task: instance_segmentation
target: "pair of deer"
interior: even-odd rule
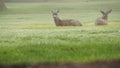
[[[70,19],[66,20],[61,20],[58,16],[59,10],[55,11],[52,11],[52,16],[53,14],[54,21],[57,27],[58,26],[82,26],[81,22],[77,20]],[[108,16],[109,12],[110,14],[112,10],[111,8],[108,12],[107,10],[106,12],[101,10],[101,12],[103,15],[103,16],[97,19],[95,23],[95,25],[107,25]]]

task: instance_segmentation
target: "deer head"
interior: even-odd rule
[[[58,16],[59,10],[55,10],[57,11],[51,11],[52,13],[53,18],[59,17]]]
[[[103,19],[107,20],[108,18],[108,14],[111,13],[112,9],[111,9],[107,11],[106,12],[102,10],[100,12],[103,14],[102,19]]]

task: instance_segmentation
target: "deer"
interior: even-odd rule
[[[108,14],[111,13],[112,9],[111,9],[107,11],[106,12],[102,10],[99,12],[101,12],[103,16],[97,19],[95,23],[95,25],[107,25],[108,23]]]
[[[55,10],[57,11],[51,11],[52,13],[53,18],[56,26],[82,26],[81,22],[80,22],[77,20],[69,19],[65,20],[61,20],[58,16],[59,10]]]

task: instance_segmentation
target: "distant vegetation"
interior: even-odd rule
[[[73,2],[80,1],[87,1],[85,0],[6,0],[4,1],[11,2],[68,2],[75,1]]]
[[[5,0],[3,1],[10,2],[86,2],[95,1],[99,1],[97,0]],[[108,0],[108,2],[111,1],[119,1],[117,0]],[[101,1],[107,1],[105,0],[98,0]]]

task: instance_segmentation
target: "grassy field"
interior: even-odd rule
[[[56,62],[64,62],[62,63],[71,62],[89,62],[99,60],[104,60],[119,59],[120,57],[120,11],[119,7],[120,1],[118,0],[111,0],[109,1],[91,1],[87,2],[67,3],[6,3],[8,10],[6,11],[0,12],[0,64],[6,64],[27,63],[33,63],[42,62],[40,63],[47,62],[53,63]],[[65,27],[56,27],[54,23],[53,19],[51,15],[51,10],[56,10],[54,9],[58,9],[60,10],[60,14],[59,15],[61,19],[76,19],[81,21],[83,25],[82,27],[71,27],[73,26]],[[112,13],[109,16],[109,25],[103,26],[95,26],[94,23],[96,18],[101,16],[101,14],[99,11],[100,9],[105,10],[111,9],[112,8],[113,9]]]

